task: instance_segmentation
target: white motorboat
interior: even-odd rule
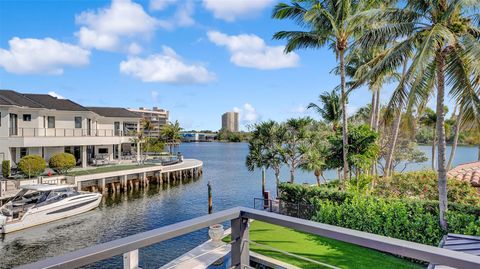
[[[38,184],[34,185],[22,186],[20,192],[0,209],[0,233],[8,233],[65,218],[92,210],[98,207],[101,201],[102,195],[97,193],[79,192],[75,189],[75,186],[67,185],[58,185]]]

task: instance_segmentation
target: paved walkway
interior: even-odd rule
[[[448,177],[454,178],[461,181],[465,181],[470,182],[471,185],[475,187],[480,188],[480,161],[476,162],[464,164],[458,166],[448,172]]]

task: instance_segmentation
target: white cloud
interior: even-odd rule
[[[113,0],[109,7],[97,9],[95,12],[91,10],[83,12],[76,16],[76,23],[82,26],[76,34],[81,45],[88,48],[95,48],[101,50],[114,51],[119,49],[121,37],[130,38],[138,36],[148,36],[152,34],[156,28],[164,26],[162,22],[148,15],[140,4],[135,3],[128,0]]]
[[[261,117],[256,110],[251,104],[247,102],[241,108],[235,107],[234,106],[233,111],[239,113],[240,120],[243,125],[246,125],[254,123],[260,120]]]
[[[304,105],[298,105],[291,108],[290,112],[296,114],[305,114],[307,111],[307,107]]]
[[[229,35],[216,31],[209,31],[207,35],[210,41],[219,46],[225,46],[230,51],[231,55],[230,61],[238,66],[247,67],[265,70],[270,69],[288,68],[297,66],[299,61],[299,57],[296,53],[292,52],[288,54],[284,54],[284,46],[268,46],[261,37],[251,34]]]
[[[246,16],[250,16],[257,13],[268,6],[274,2],[274,0],[234,0],[230,1],[226,0],[203,0],[203,6],[208,10],[212,12],[215,18],[222,19],[226,21],[232,22],[239,17]]]
[[[38,39],[29,39],[31,38],[22,39],[14,36],[9,42],[9,49],[0,49],[0,66],[9,72],[19,74],[27,74],[42,73],[58,75],[63,73],[64,66],[80,66],[87,65],[89,61],[90,52],[86,50],[71,44],[60,42],[52,38]]]
[[[173,4],[177,2],[177,0],[150,0],[149,7],[152,10],[162,10]]]
[[[136,55],[142,52],[142,50],[143,50],[141,46],[135,42],[134,42],[130,44],[128,48],[128,53],[131,55]]]
[[[195,24],[195,21],[192,16],[193,16],[194,10],[194,2],[192,1],[186,1],[186,2],[178,7],[175,13],[174,18],[175,24],[179,26],[190,26]]]
[[[53,91],[49,91],[48,94],[49,95],[56,98],[61,99],[66,99],[65,97]]]
[[[207,83],[216,79],[215,74],[207,70],[203,65],[197,64],[186,64],[181,57],[175,53],[173,49],[163,45],[163,54],[154,54],[147,57],[146,58],[134,57],[120,63],[120,70],[121,72],[138,78],[145,82],[152,82],[175,83],[182,84]]]

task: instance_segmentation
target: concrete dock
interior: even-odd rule
[[[142,188],[151,184],[170,184],[184,180],[197,179],[203,174],[203,162],[195,159],[184,159],[180,162],[175,164],[165,165],[155,164],[114,171],[97,173],[93,172],[85,175],[71,176],[63,176],[59,175],[50,177],[41,177],[16,181],[12,180],[8,181],[2,181],[2,189],[5,188],[0,194],[0,203],[14,196],[19,190],[24,185],[38,184],[42,183],[47,184],[68,184],[77,186],[78,190],[106,193],[110,193],[123,192],[132,189]]]

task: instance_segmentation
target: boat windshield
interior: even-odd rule
[[[36,203],[41,195],[42,193],[37,192],[35,191],[24,189],[23,189],[15,195],[15,197],[10,200],[14,205],[17,204],[27,204]]]
[[[50,190],[52,191],[43,192],[41,196],[38,200],[37,202],[37,206],[43,205],[59,201],[68,197],[74,196],[80,194],[73,188],[64,188],[66,189]]]

